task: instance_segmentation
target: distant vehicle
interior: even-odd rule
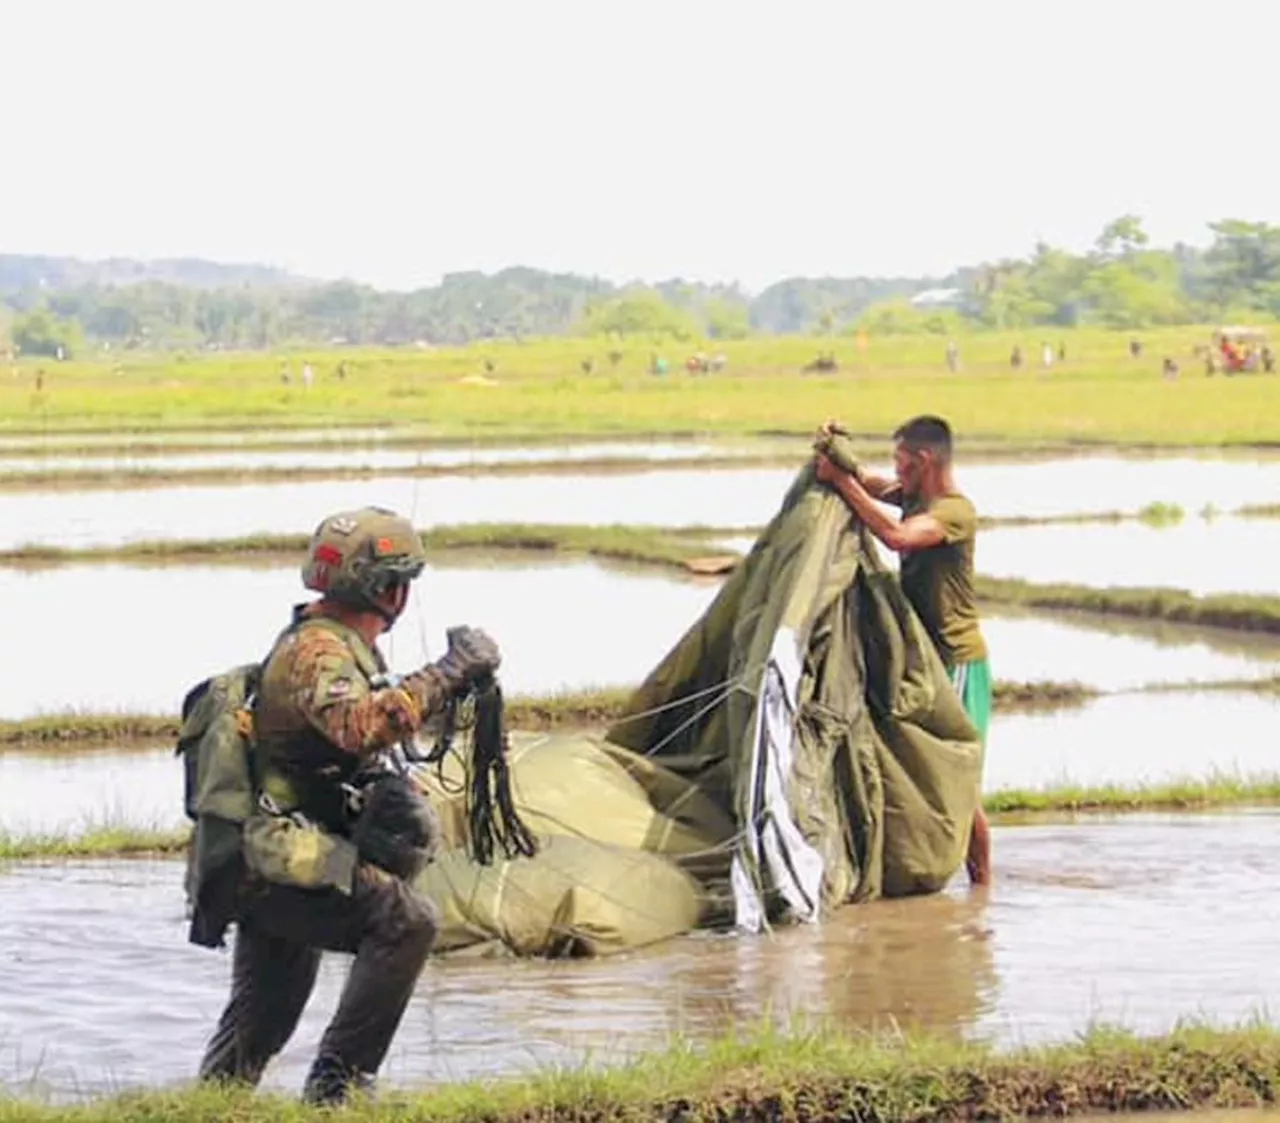
[[[1210,373],[1216,368],[1227,374],[1252,373],[1261,369],[1268,373],[1274,372],[1274,354],[1269,345],[1266,331],[1255,326],[1225,325],[1218,328],[1213,335],[1211,355],[1215,361],[1211,364]]]

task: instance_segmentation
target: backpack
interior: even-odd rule
[[[242,664],[198,683],[184,697],[175,754],[184,760],[184,810],[193,827],[188,850],[186,885],[190,942],[206,947],[224,947],[226,929],[232,919],[242,860],[242,829],[257,803],[252,751],[252,705],[260,682],[262,663]]]

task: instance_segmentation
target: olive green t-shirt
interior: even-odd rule
[[[902,503],[904,519],[925,512],[941,523],[945,533],[944,541],[935,547],[901,553],[900,576],[902,588],[948,664],[973,662],[986,658],[988,653],[980,625],[974,586],[974,565],[977,513],[971,501],[961,494],[951,493],[926,503],[920,500],[908,500]]]

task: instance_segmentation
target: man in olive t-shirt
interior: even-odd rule
[[[925,415],[906,422],[893,433],[895,480],[845,472],[819,451],[815,465],[818,479],[831,485],[881,542],[901,555],[900,577],[902,588],[934,642],[960,698],[985,747],[992,703],[992,684],[986,644],[982,634],[974,589],[974,554],[978,516],[972,502],[957,490],[951,469],[952,433],[945,419]],[[973,823],[966,864],[971,883],[982,886],[990,882],[990,837],[985,814],[979,802]],[[901,507],[902,520],[893,519],[878,505],[876,500]]]

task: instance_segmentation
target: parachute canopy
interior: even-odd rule
[[[578,734],[513,736],[510,764],[516,807],[544,846],[537,855],[481,867],[466,856],[462,765],[427,780],[443,816],[446,853],[417,880],[444,913],[440,951],[482,946],[522,954],[601,954],[641,946],[697,927],[731,925],[750,932],[781,921],[816,921],[843,904],[940,890],[963,862],[978,797],[983,747],[926,632],[861,522],[805,467],[787,493],[778,512],[714,600],[645,680],[604,738]]]

